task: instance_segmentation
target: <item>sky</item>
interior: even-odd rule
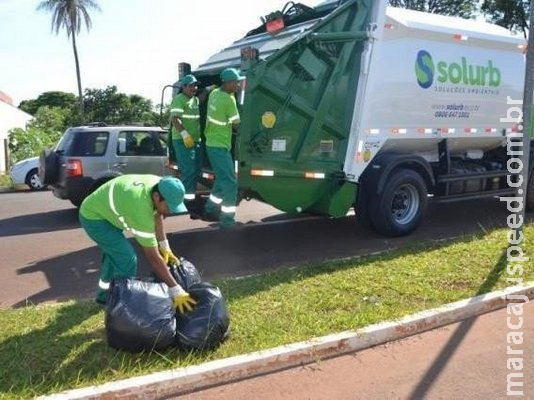
[[[77,39],[83,88],[96,88],[103,89],[109,85],[116,85],[119,91],[128,94],[138,94],[152,100],[155,105],[160,103],[161,91],[165,85],[174,83],[178,78],[178,62],[188,62],[194,68],[205,61],[220,49],[227,46],[261,24],[260,17],[283,8],[287,0],[196,0],[192,1],[176,0],[97,0],[102,11],[91,12],[92,28],[89,33],[84,27]],[[12,97],[16,106],[25,99],[33,99],[45,91],[63,91],[77,94],[77,85],[72,44],[63,30],[57,35],[51,32],[51,15],[43,11],[35,11],[41,0],[0,0],[0,90]],[[324,0],[301,0],[305,5],[315,6]],[[164,102],[170,102],[170,98],[165,98]]]

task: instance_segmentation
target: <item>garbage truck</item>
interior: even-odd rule
[[[291,2],[282,9],[262,18],[262,24],[191,71],[186,62],[181,64],[183,73],[193,72],[204,87],[218,82],[218,74],[226,67],[239,68],[246,78],[236,96],[241,116],[241,123],[236,136],[234,152],[240,199],[257,199],[288,213],[309,213],[335,217],[345,216],[352,207],[360,222],[387,236],[409,235],[421,224],[428,202],[450,202],[502,196],[513,196],[516,190],[507,183],[507,163],[511,149],[519,150],[520,127],[508,111],[522,100],[525,65],[526,41],[503,28],[488,23],[389,7],[386,0],[326,1],[315,8]],[[206,184],[216,178],[208,168],[201,173]],[[205,118],[201,103],[201,119]]]

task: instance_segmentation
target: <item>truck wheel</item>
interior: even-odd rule
[[[401,168],[394,171],[388,178],[385,184],[384,190],[380,196],[377,196],[376,201],[369,205],[372,224],[379,233],[389,236],[402,236],[410,234],[418,227],[421,222],[427,206],[427,188],[424,179],[415,171],[408,169]]]
[[[59,171],[57,154],[52,149],[46,149],[41,152],[39,162],[39,177],[43,185],[47,185],[56,183],[58,179],[58,171]]]

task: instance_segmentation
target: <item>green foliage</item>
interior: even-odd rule
[[[525,0],[484,0],[481,10],[484,15],[488,18],[490,22],[497,24],[515,32],[522,32],[526,39],[529,28],[529,1]]]
[[[46,106],[51,107],[57,107],[62,109],[75,110],[77,101],[77,97],[73,94],[59,91],[49,91],[41,94],[35,99],[28,100],[24,100],[20,103],[19,108],[24,111],[34,116],[36,114],[40,107]]]
[[[394,7],[404,8],[436,14],[466,18],[470,18],[474,17],[477,10],[476,2],[471,0],[444,0],[440,1],[430,0],[390,0],[389,4]]]
[[[161,121],[158,113],[154,112],[152,103],[150,100],[138,95],[128,95],[118,92],[116,86],[109,86],[104,89],[86,89],[84,97],[85,115],[86,122],[104,122],[109,125],[128,124],[135,124],[155,126],[159,126]]]
[[[6,187],[13,188],[14,186],[14,185],[9,175],[5,174],[0,174],[0,187]]]
[[[8,144],[13,164],[14,163],[27,158],[39,155],[42,149],[54,146],[59,139],[64,129],[66,119],[69,111],[56,107],[41,106],[38,110],[34,119],[29,122],[26,129],[16,128],[9,131]]]

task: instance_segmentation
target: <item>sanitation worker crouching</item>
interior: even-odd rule
[[[182,313],[191,310],[196,302],[175,280],[170,273],[167,264],[179,262],[171,250],[164,230],[163,221],[165,216],[187,211],[183,203],[185,191],[184,187],[179,179],[169,176],[163,178],[153,175],[123,175],[107,182],[86,198],[81,205],[79,219],[82,226],[90,238],[97,243],[102,253],[100,276],[96,298],[97,303],[105,304],[108,296],[111,281],[115,278],[135,277],[137,272],[137,257],[133,247],[124,235],[123,230],[129,230],[138,242],[155,273],[169,288],[169,293],[177,310]]]

